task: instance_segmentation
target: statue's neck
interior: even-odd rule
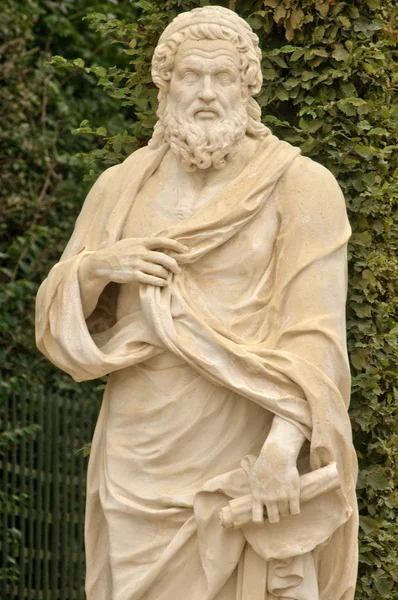
[[[173,173],[177,181],[189,185],[199,192],[202,188],[207,187],[218,186],[223,183],[227,184],[238,175],[249,162],[255,153],[261,141],[247,136],[241,142],[237,152],[232,152],[227,158],[225,166],[221,169],[217,169],[212,166],[206,169],[197,169],[194,171],[187,171],[184,167],[182,163],[181,157],[169,152],[166,160],[169,173]]]

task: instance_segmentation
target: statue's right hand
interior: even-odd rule
[[[138,282],[163,287],[167,284],[168,277],[170,272],[177,274],[181,271],[175,256],[188,251],[187,247],[177,241],[162,237],[153,238],[127,238],[119,241],[109,247],[101,249],[87,256],[87,261],[83,268],[90,278],[98,278],[110,282],[123,283]]]

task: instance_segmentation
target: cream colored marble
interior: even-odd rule
[[[332,175],[324,167],[300,155],[299,150],[273,136],[260,122],[260,110],[253,97],[262,87],[258,38],[241,18],[224,8],[207,7],[179,15],[162,34],[153,58],[153,79],[159,90],[159,119],[149,146],[133,153],[126,161],[105,171],[90,190],[65,253],[40,288],[37,300],[37,343],[43,354],[78,381],[110,374],[90,456],[86,522],[87,600],[353,600],[357,555],[356,462],[347,410],[350,388],[345,332],[346,247],[350,232],[341,191]],[[246,513],[236,527],[223,527],[219,519],[220,512],[243,502]]]

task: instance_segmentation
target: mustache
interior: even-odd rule
[[[202,112],[206,112],[215,114],[215,115],[220,117],[224,116],[224,111],[223,111],[216,105],[211,105],[207,104],[205,105],[201,105],[193,106],[191,110],[192,113],[195,117],[198,113]]]

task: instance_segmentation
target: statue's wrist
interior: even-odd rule
[[[267,438],[259,455],[264,458],[269,462],[275,464],[282,464],[288,466],[294,466],[296,464],[300,449],[299,450],[295,444],[289,444],[288,440],[271,440]]]
[[[267,460],[272,460],[273,455],[278,462],[290,464],[296,462],[304,441],[305,437],[303,433],[296,425],[275,415],[271,429],[265,442],[262,449],[261,454],[267,455]]]
[[[105,277],[103,269],[101,267],[102,263],[98,259],[95,252],[86,255],[81,262],[79,270],[80,276],[87,284],[100,283],[106,285],[110,281]]]

